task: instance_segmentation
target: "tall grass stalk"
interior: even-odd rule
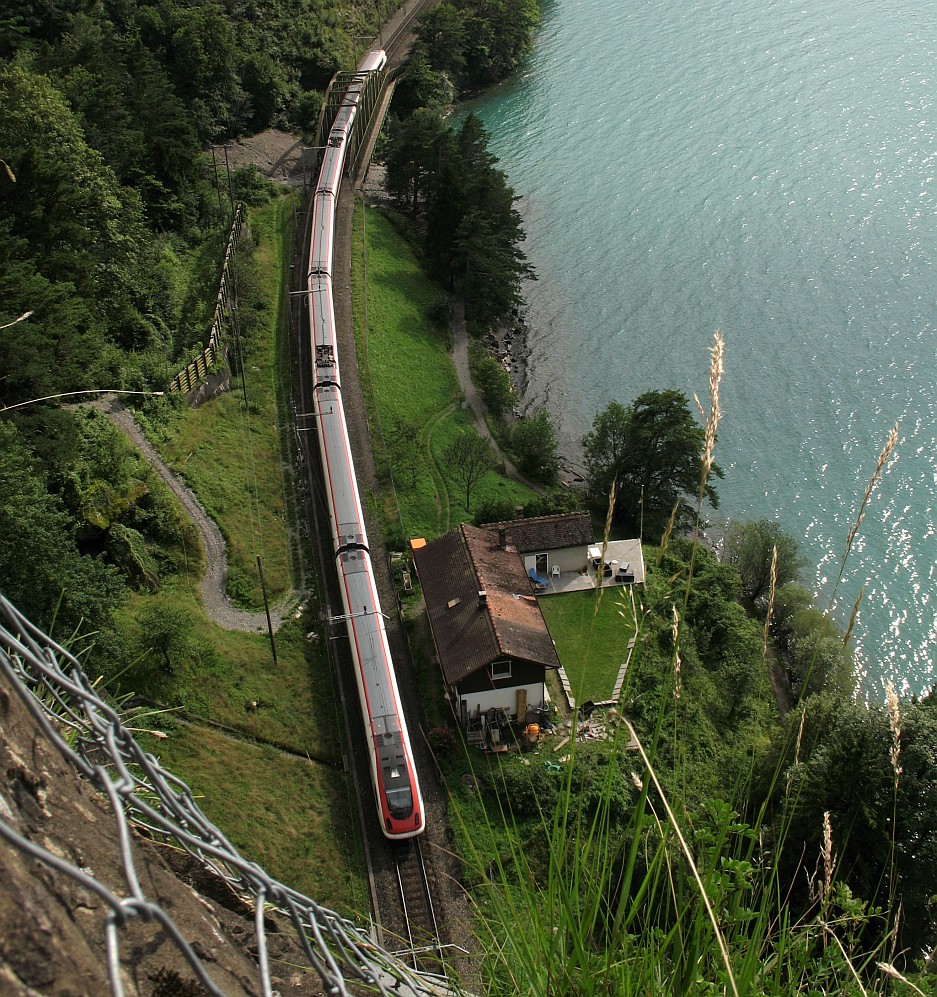
[[[899,435],[899,426],[896,422],[889,432],[884,445],[880,453],[871,477],[867,485],[855,519],[848,533],[841,558],[837,575],[830,597],[829,607],[832,608],[835,595],[842,578],[846,564],[863,521],[868,504],[884,473],[893,458]]]
[[[763,658],[767,661],[767,654],[769,634],[773,615],[777,584],[777,571],[778,549],[774,544],[772,552],[772,557],[770,571],[770,577],[768,605],[765,620],[763,635]]]
[[[827,615],[832,612],[838,590],[844,574],[846,564],[851,553],[871,497],[892,460],[899,436],[899,425],[897,421],[888,434],[862,498],[859,509],[847,535],[835,582],[831,589],[827,605]],[[820,636],[802,681],[802,695],[809,687],[809,681],[813,673],[820,650]],[[864,592],[863,586],[854,604],[846,635],[843,644],[847,643],[857,619],[860,602]]]
[[[725,343],[721,331],[717,330],[714,334],[713,345],[710,350],[709,389],[709,411],[706,417],[704,433],[704,446],[702,455],[700,481],[698,493],[691,554],[684,600],[684,613],[688,603],[702,518],[702,507],[714,461],[715,448],[721,414],[720,386],[724,371],[725,351]]]

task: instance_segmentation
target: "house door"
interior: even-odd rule
[[[549,572],[548,557],[547,553],[540,553],[536,555],[536,573],[542,577],[549,577]]]

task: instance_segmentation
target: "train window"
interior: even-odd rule
[[[413,808],[413,796],[410,787],[386,791],[386,796],[388,807],[392,816],[399,817],[408,816]]]

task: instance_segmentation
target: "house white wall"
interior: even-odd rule
[[[517,715],[517,692],[520,687],[527,691],[527,709],[545,705],[545,683],[537,682],[521,686],[511,686],[498,689],[464,693],[460,695],[459,709],[462,717],[474,717],[478,708],[482,714],[493,708],[502,710],[513,718]]]
[[[582,571],[586,568],[587,560],[587,550],[585,546],[539,552],[547,555],[547,568],[544,574],[549,575],[554,564],[559,565],[561,572],[573,572]],[[524,562],[525,570],[529,573],[530,569],[536,567],[537,552],[524,555]]]
[[[551,566],[558,563],[562,572],[582,572],[587,566],[587,546],[569,548],[560,549],[550,552],[549,558]]]

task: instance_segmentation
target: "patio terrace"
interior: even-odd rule
[[[622,574],[632,575],[634,580],[627,584],[645,582],[645,565],[640,541],[636,539],[609,541],[605,550],[604,569],[601,564],[601,544],[597,544],[583,551],[583,566],[577,570],[558,570],[554,565],[548,577],[548,584],[538,588],[537,597],[599,588],[619,587],[625,584]],[[549,558],[551,564],[556,565],[556,561],[550,551]],[[593,566],[598,560],[599,568]],[[591,556],[598,553],[597,557]]]

